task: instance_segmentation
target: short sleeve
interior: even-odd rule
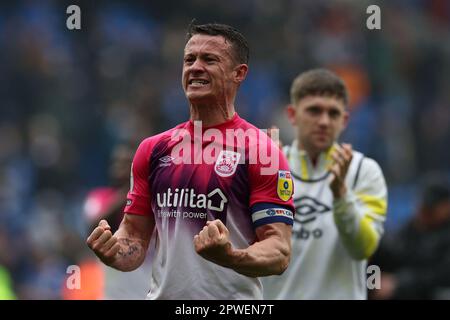
[[[250,199],[250,207],[254,228],[267,223],[282,222],[292,225],[294,213],[293,194],[293,182],[287,161],[283,153],[273,142],[270,138],[260,140],[259,145],[265,146],[266,150],[259,150],[260,157],[255,165],[250,162],[249,167]]]
[[[149,140],[145,140],[139,145],[132,162],[130,178],[130,189],[127,195],[127,200],[124,212],[128,214],[145,215],[151,215],[151,210],[149,180],[148,181],[150,164],[149,162],[151,151]]]

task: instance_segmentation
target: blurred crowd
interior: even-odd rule
[[[86,252],[84,241],[90,226],[84,211],[85,197],[94,188],[109,185],[109,161],[114,148],[121,143],[135,148],[143,138],[167,129],[188,119],[188,108],[181,86],[182,56],[187,26],[195,17],[199,23],[218,22],[233,25],[243,32],[250,44],[250,72],[240,91],[236,107],[241,116],[261,128],[267,128],[274,124],[280,127],[282,140],[289,142],[293,136],[282,109],[289,101],[289,84],[300,71],[319,66],[330,68],[343,77],[350,89],[351,122],[342,140],[352,143],[354,148],[377,160],[385,173],[389,190],[387,232],[399,230],[417,210],[421,177],[430,172],[436,172],[448,182],[450,178],[450,50],[450,2],[445,0],[347,1],[266,0],[190,1],[138,1],[131,3],[116,1],[74,1],[81,7],[81,30],[70,31],[66,27],[68,2],[45,0],[4,2],[0,6],[0,298],[41,299],[61,299],[67,266],[76,263]],[[381,9],[381,30],[368,30],[366,7],[377,3]]]

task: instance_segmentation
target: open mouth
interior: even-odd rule
[[[187,83],[192,87],[201,87],[205,86],[209,84],[209,81],[204,79],[192,79]]]

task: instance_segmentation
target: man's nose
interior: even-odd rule
[[[198,59],[197,59],[190,65],[189,70],[192,72],[200,72],[204,70],[204,66],[202,62]]]
[[[319,117],[319,125],[326,126],[328,126],[329,125],[331,120],[329,115],[327,114],[329,113],[323,112]]]

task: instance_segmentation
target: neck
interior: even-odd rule
[[[302,143],[300,139],[298,139],[298,146],[299,150],[303,150],[307,153],[313,164],[314,166],[317,162],[321,151],[314,148],[309,147],[303,143]]]
[[[193,104],[193,102],[190,106],[190,120],[195,121],[202,121],[202,126],[207,127],[217,125],[225,122],[229,120],[233,117],[235,113],[235,109],[233,104],[229,105],[217,105],[213,106],[210,104]]]

